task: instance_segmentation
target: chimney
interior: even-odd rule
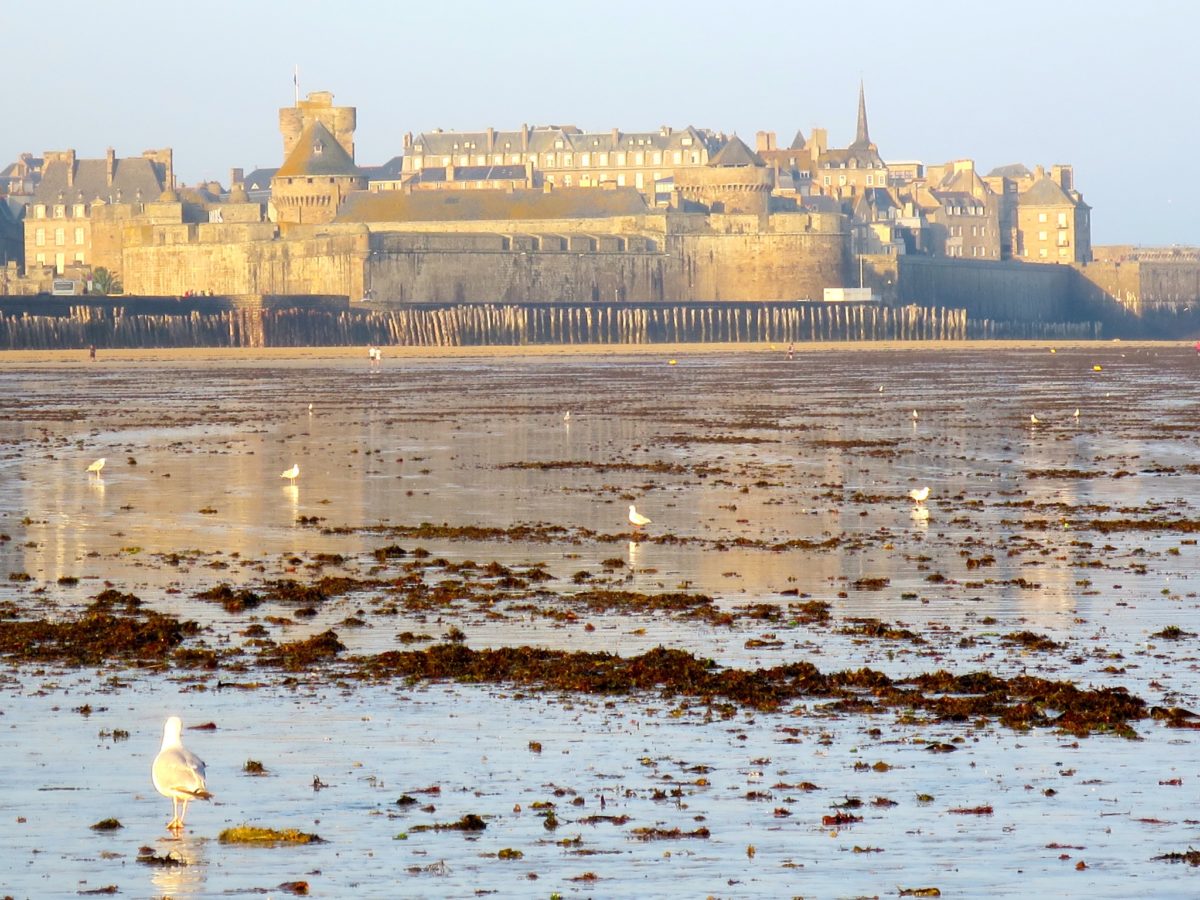
[[[106,183],[109,187],[113,184],[115,169],[115,150],[110,147],[106,149]]]
[[[616,128],[611,129],[611,139],[613,147],[615,148],[619,146],[620,138],[620,131]]]
[[[1055,164],[1051,170],[1051,178],[1065,191],[1069,191],[1073,190],[1073,167],[1068,165],[1063,165]]]
[[[1044,166],[1040,165],[1036,165],[1034,174],[1035,180],[1043,178],[1045,175],[1045,171]]]
[[[669,137],[672,133],[672,129],[669,125],[664,125],[660,127],[660,137]]]
[[[522,124],[521,129],[521,146],[522,152],[527,153],[529,149],[529,128],[527,124]]]
[[[63,159],[66,166],[67,187],[74,187],[76,157],[73,149],[64,152]]]
[[[403,149],[406,153],[411,150],[413,142],[413,136],[411,132],[406,132],[403,138]]]
[[[758,131],[756,134],[756,151],[760,152],[767,151],[772,151],[776,149],[776,133],[769,131]]]
[[[243,183],[244,179],[244,172],[243,168],[231,168],[230,173],[230,184],[231,188],[235,185]]]
[[[495,147],[495,129],[492,127],[488,127],[486,132],[487,136],[487,151],[489,154],[493,152]]]
[[[447,183],[453,183],[455,179],[454,177],[455,173],[455,167],[453,163],[445,167],[445,179]]]

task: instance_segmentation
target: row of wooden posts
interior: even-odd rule
[[[1100,337],[1100,323],[999,322],[968,319],[965,310],[915,306],[895,307],[780,302],[754,303],[650,305],[464,305],[386,310],[236,309],[213,314],[129,315],[120,307],[72,306],[66,316],[24,314],[0,316],[0,349],[30,349],[204,347],[325,346],[351,345],[446,346],[764,342],[953,340],[1015,338],[1087,339]]]

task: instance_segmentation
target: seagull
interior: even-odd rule
[[[1077,407],[1073,413],[1073,417],[1077,420],[1079,419],[1080,415],[1080,411]]]
[[[637,512],[635,505],[631,504],[629,507],[628,520],[635,528],[652,523],[651,519]]]
[[[878,393],[883,393],[884,391],[884,385],[880,384],[878,388]]]
[[[1030,424],[1035,425],[1040,424],[1041,420],[1038,419],[1035,414],[1030,414]]]
[[[915,421],[919,419],[919,415],[918,411],[914,409],[911,414],[911,418]]]
[[[569,422],[571,418],[571,413],[568,409],[562,416],[564,422]]]
[[[152,778],[155,789],[162,795],[171,799],[173,804],[173,817],[167,827],[173,830],[183,828],[187,805],[193,799],[211,799],[212,795],[206,790],[205,765],[196,755],[183,747],[181,740],[182,720],[175,715],[166,720],[161,748],[153,763]]]
[[[299,476],[299,468],[298,464],[293,464],[290,468],[281,473],[280,477],[293,482]]]
[[[89,473],[94,473],[99,475],[104,467],[106,462],[106,458],[99,458],[89,465],[86,470]]]
[[[930,489],[928,486],[924,486],[918,489],[915,488],[909,491],[908,497],[918,504],[922,503],[929,497]]]

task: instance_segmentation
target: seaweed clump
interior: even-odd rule
[[[0,655],[15,657],[24,661],[56,662],[92,666],[115,660],[130,662],[162,660],[188,637],[198,633],[201,627],[195,622],[143,609],[139,597],[109,589],[103,592],[77,617],[56,621],[44,619],[8,622],[0,632]]]

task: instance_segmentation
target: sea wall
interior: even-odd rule
[[[902,302],[965,308],[970,318],[1034,322],[1072,321],[1084,318],[1077,304],[1074,288],[1075,271],[1069,266],[1031,264],[1016,262],[962,260],[930,257],[904,256],[899,259],[899,294]]]

